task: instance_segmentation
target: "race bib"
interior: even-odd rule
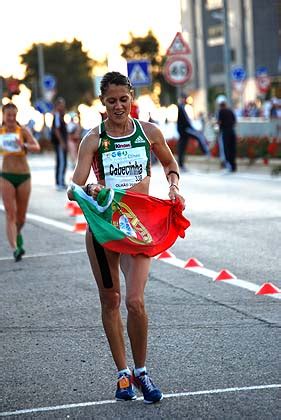
[[[147,159],[145,147],[137,147],[125,150],[117,150],[103,153],[102,157],[106,183],[106,187],[115,188],[127,189],[142,181],[147,175]]]
[[[16,133],[3,133],[5,134],[0,134],[0,154],[13,153],[17,153],[22,151],[21,147],[19,143],[19,139]]]

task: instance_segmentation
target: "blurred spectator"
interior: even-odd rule
[[[178,103],[178,110],[177,129],[179,134],[178,147],[178,162],[179,166],[182,171],[186,171],[186,168],[184,162],[186,150],[188,143],[189,137],[193,138],[197,140],[202,151],[206,155],[210,158],[210,152],[207,140],[202,132],[197,130],[194,128],[185,108],[187,96],[185,94],[181,94]]]
[[[271,99],[270,116],[270,118],[274,119],[279,118],[281,118],[281,99],[278,99],[274,97],[274,98]]]
[[[76,163],[78,152],[79,145],[81,140],[82,133],[82,129],[80,123],[79,116],[75,114],[71,114],[71,120],[67,126],[68,138],[68,149],[70,157],[72,168],[74,169]]]
[[[250,101],[245,107],[243,112],[243,116],[246,117],[260,117],[261,115],[260,109],[257,106],[256,102],[254,101]]]
[[[237,140],[235,130],[236,119],[235,115],[231,109],[227,105],[225,101],[220,103],[220,108],[218,114],[218,121],[220,132],[220,140],[219,144],[220,146],[220,155],[224,155],[224,162],[227,172],[234,172],[237,170],[236,161],[236,144]]]
[[[56,187],[59,192],[67,188],[65,182],[65,175],[67,164],[67,144],[68,136],[66,124],[64,120],[65,112],[65,100],[61,97],[56,100],[55,105],[54,115],[51,133],[51,140],[53,144],[56,156],[55,175]]]

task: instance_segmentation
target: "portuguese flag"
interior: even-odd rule
[[[86,194],[82,188],[72,182],[71,187],[74,199],[78,204],[81,209],[92,232],[96,239],[103,247],[116,252],[133,255],[142,254],[152,257],[159,254],[173,245],[179,236],[183,238],[185,235],[185,230],[190,226],[190,222],[182,214],[183,209],[180,201],[165,200],[156,198],[148,195],[116,189],[102,189],[99,193],[96,200]]]

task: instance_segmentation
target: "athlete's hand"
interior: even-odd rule
[[[105,188],[104,186],[100,184],[96,184],[92,183],[93,184],[87,184],[86,188],[85,186],[85,191],[87,195],[91,196],[95,199],[96,199],[98,194],[101,190]]]
[[[185,201],[184,197],[179,194],[179,190],[177,186],[173,185],[169,187],[169,198],[173,201],[179,200],[182,206],[183,210],[185,209]]]

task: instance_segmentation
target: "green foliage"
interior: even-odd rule
[[[82,51],[82,43],[75,39],[71,42],[56,42],[49,45],[43,44],[45,74],[52,74],[57,79],[57,96],[61,96],[65,98],[68,110],[82,102],[86,103],[91,102],[93,95],[92,69],[95,62],[91,60],[86,52]],[[26,53],[21,55],[22,63],[26,65],[26,73],[23,81],[32,91],[32,101],[36,100],[40,95],[38,83],[38,58],[37,45],[33,44],[31,48]]]
[[[161,56],[159,49],[159,45],[158,41],[150,29],[145,37],[136,37],[130,32],[130,41],[126,44],[124,43],[120,45],[122,49],[122,55],[127,61],[131,60],[148,59],[151,63],[151,69],[152,83],[149,89],[153,92],[156,85],[158,85],[161,87],[161,91],[159,100],[162,105],[167,105],[171,103],[171,96],[173,100],[176,98],[176,89],[167,83],[164,78],[162,73],[165,57]]]
[[[161,57],[159,54],[159,44],[157,40],[153,34],[152,31],[148,31],[147,35],[144,37],[134,37],[132,33],[130,33],[130,40],[128,44],[121,44],[122,52],[122,56],[127,60],[149,59],[151,62],[152,67],[156,66],[157,67],[161,61]]]

